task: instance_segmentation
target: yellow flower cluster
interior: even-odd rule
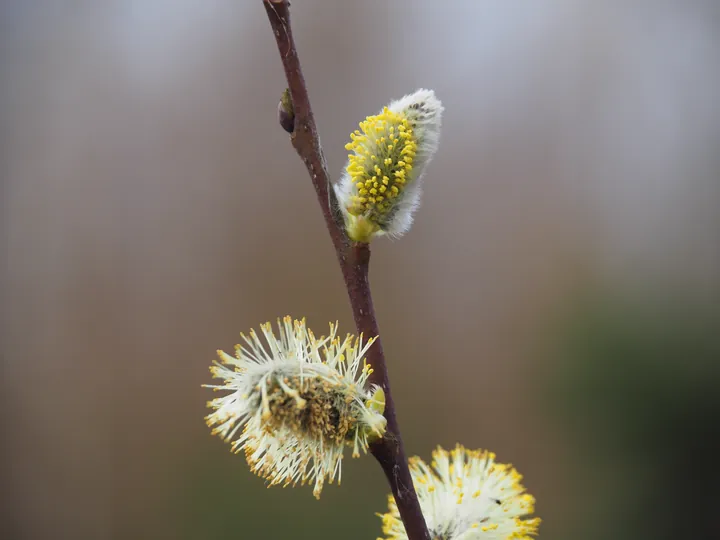
[[[432,454],[433,459],[430,466],[416,456],[409,460],[412,477],[431,537],[453,540],[528,540],[537,533],[541,518],[524,517],[534,513],[535,498],[526,492],[521,483],[522,477],[512,466],[495,462],[495,454],[484,450],[469,450],[458,444],[455,449],[449,452],[439,447]],[[394,500],[390,495],[388,512],[380,515],[383,523],[383,532],[388,540],[406,540],[407,536]]]
[[[208,402],[208,407],[214,410],[205,418],[213,433],[232,443],[233,452],[244,451],[252,471],[269,481],[270,485],[288,485],[314,483],[314,494],[318,498],[326,481],[340,480],[341,464],[345,448],[352,447],[353,458],[367,452],[370,441],[384,435],[386,427],[384,390],[367,382],[373,370],[364,358],[374,339],[366,340],[349,334],[343,339],[337,336],[337,325],[330,324],[330,336],[316,338],[306,325],[305,320],[293,320],[286,316],[278,325],[277,336],[269,323],[260,326],[264,340],[253,329],[248,336],[241,334],[246,345],[236,347],[235,357],[218,350],[219,360],[210,369],[213,377],[220,380],[219,384],[204,385],[225,394]]]
[[[358,125],[360,129],[351,134],[351,142],[344,147],[351,152],[347,169],[357,190],[346,209],[349,214],[358,217],[363,217],[366,223],[354,240],[363,241],[365,234],[371,234],[381,227],[391,218],[395,199],[400,196],[412,173],[413,163],[417,150],[417,142],[410,122],[406,115],[394,112],[386,106],[380,114],[368,117]]]

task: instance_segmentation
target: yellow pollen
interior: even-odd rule
[[[367,117],[351,135],[351,141],[345,147],[350,153],[347,171],[357,192],[357,196],[351,198],[346,208],[350,215],[363,218],[364,227],[377,230],[388,221],[394,208],[394,199],[400,196],[406,184],[412,177],[412,157],[417,151],[417,140],[413,134],[409,120],[404,114],[390,111],[386,106],[380,114]],[[377,195],[387,193],[384,197]]]

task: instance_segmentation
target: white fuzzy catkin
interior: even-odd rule
[[[318,498],[325,481],[340,480],[341,464],[345,448],[352,447],[354,457],[366,452],[371,439],[383,436],[386,427],[384,391],[376,386],[367,389],[368,379],[373,370],[363,357],[375,339],[366,340],[348,334],[344,339],[337,338],[337,325],[331,324],[329,337],[315,338],[303,320],[294,320],[286,316],[278,325],[279,336],[275,335],[269,323],[261,325],[264,341],[251,329],[249,336],[242,335],[246,345],[236,347],[235,357],[218,350],[220,360],[211,367],[212,376],[223,381],[219,385],[204,385],[225,394],[208,402],[213,412],[205,418],[213,433],[232,443],[233,452],[243,451],[253,472],[267,479],[272,484],[314,483],[314,495]]]
[[[347,231],[352,241],[369,242],[374,236],[386,234],[398,237],[408,231],[413,221],[413,214],[420,202],[422,175],[438,147],[443,107],[432,90],[421,89],[398,100],[392,102],[376,115],[367,117],[351,135],[351,141],[345,148],[350,151],[349,160],[342,176],[335,189],[345,217]]]
[[[496,462],[494,453],[481,450],[469,450],[458,444],[454,449],[449,452],[439,447],[433,452],[431,466],[416,456],[409,459],[411,473],[420,504],[431,538],[447,540],[528,540],[537,533],[541,518],[529,517],[534,511],[535,498],[527,493],[521,483],[522,477],[512,466]],[[407,535],[393,497],[389,495],[389,511],[381,515],[385,540],[407,540]]]

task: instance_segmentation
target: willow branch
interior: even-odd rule
[[[368,276],[370,256],[369,244],[352,243],[346,235],[338,205],[330,180],[290,25],[289,2],[285,0],[263,0],[283,64],[292,105],[293,122],[283,122],[285,129],[292,126],[291,141],[296,151],[305,164],[310,175],[343,275],[358,332],[366,337],[377,336],[377,340],[367,353],[368,361],[374,369],[370,380],[384,389],[386,400],[385,416],[387,420],[387,430],[384,437],[371,445],[371,451],[386,475],[407,533],[410,540],[431,540],[412,481],[397,420],[380,333],[373,306]]]

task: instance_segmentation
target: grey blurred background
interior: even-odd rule
[[[337,178],[347,155],[343,147],[356,123],[389,101],[422,86],[434,89],[446,107],[441,148],[428,172],[422,208],[407,238],[374,243],[371,277],[407,450],[426,458],[436,444],[490,448],[521,471],[543,519],[540,537],[558,539],[718,538],[717,442],[720,420],[720,283],[720,107],[720,7],[717,2],[548,2],[328,1],[293,2],[294,29],[330,171]],[[2,538],[132,539],[323,538],[377,538],[388,489],[373,459],[346,460],[342,487],[328,486],[317,503],[308,488],[269,489],[204,426],[207,369],[216,348],[232,348],[240,332],[285,314],[304,316],[319,333],[334,319],[348,332],[353,325],[341,279],[307,174],[274,116],[285,79],[261,1],[146,0],[66,2],[5,0],[0,3],[0,158],[2,183],[3,299],[1,442]]]

